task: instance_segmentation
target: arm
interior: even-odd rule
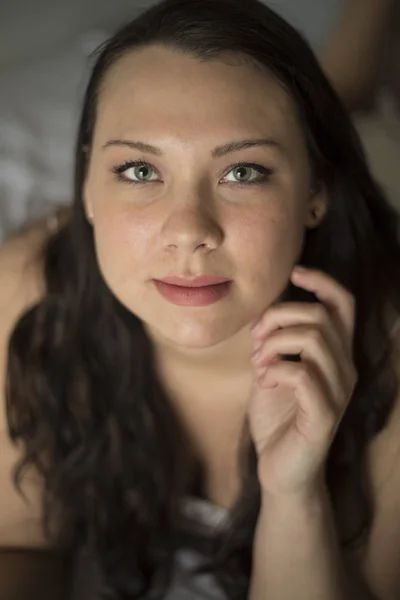
[[[16,463],[21,457],[21,449],[12,442],[9,436],[6,406],[6,383],[9,339],[16,323],[23,313],[40,299],[44,293],[44,283],[41,273],[42,269],[36,258],[48,233],[43,229],[35,229],[7,240],[0,249],[0,491],[0,548],[13,547],[42,547],[45,541],[41,525],[42,514],[41,505],[41,486],[31,471],[24,476],[22,487],[28,502],[21,497],[13,484],[13,473]]]
[[[361,581],[350,575],[341,557],[333,520],[333,516],[327,492],[318,489],[313,497],[282,500],[276,503],[263,497],[259,519],[255,533],[253,570],[249,600],[353,600],[378,600]]]
[[[316,269],[296,268],[290,278],[297,286],[314,292],[321,301],[320,311],[331,323],[324,332],[315,325],[313,333],[304,325],[300,328],[293,324],[313,319],[310,305],[303,303],[301,312],[292,302],[268,307],[251,329],[255,348],[259,349],[258,355],[251,355],[257,366],[257,375],[253,383],[248,412],[250,430],[258,458],[257,472],[261,490],[261,504],[253,544],[253,561],[248,600],[398,600],[400,596],[400,453],[400,385],[385,426],[365,448],[365,467],[368,474],[368,493],[372,507],[372,518],[368,524],[368,538],[361,548],[341,548],[336,530],[336,521],[326,481],[326,463],[331,445],[343,414],[351,400],[357,377],[352,357],[352,346],[356,309],[355,297],[330,276]],[[387,313],[388,334],[393,338],[393,367],[400,377],[400,335],[396,335],[392,325],[399,313],[395,309],[395,314]],[[303,352],[304,361],[292,362],[281,360],[279,356]],[[331,350],[324,338],[328,331],[342,341]],[[323,386],[314,374],[317,368],[326,378]],[[329,368],[320,359],[324,355],[333,362]],[[347,369],[344,375],[333,374],[335,363],[338,370]],[[308,343],[314,337],[314,345]]]
[[[59,206],[49,215],[47,217],[25,223],[16,231],[7,238],[10,239],[22,236],[31,232],[37,232],[38,235],[42,235],[45,242],[51,233],[49,226],[49,219],[55,219],[56,223],[56,228],[59,229],[68,223],[72,217],[72,206]]]
[[[372,91],[382,58],[385,38],[395,4],[394,0],[347,0],[346,4],[338,24],[327,47],[320,58],[321,66],[342,100],[350,111],[356,110],[362,106],[368,94]]]

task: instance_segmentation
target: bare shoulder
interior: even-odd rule
[[[0,485],[2,492],[2,500],[0,506],[0,547],[35,547],[43,545],[40,527],[40,490],[33,480],[23,489],[30,501],[27,505],[14,488],[12,481],[12,472],[19,455],[18,449],[9,440],[5,406],[5,380],[9,337],[19,317],[32,305],[36,303],[45,292],[42,264],[42,251],[50,233],[45,223],[41,222],[10,238],[0,248],[0,447]]]
[[[398,392],[386,425],[376,436],[369,445],[367,453],[367,471],[369,479],[370,491],[373,508],[373,520],[367,548],[362,564],[362,571],[371,588],[379,598],[391,600],[400,597],[400,513],[399,509],[400,503],[400,384],[399,382]],[[393,328],[394,353],[393,362],[400,382],[400,324],[398,319]]]
[[[399,383],[397,396],[394,402],[385,427],[375,436],[369,445],[367,454],[371,486],[371,491],[377,499],[382,496],[383,490],[389,485],[390,487],[391,474],[395,473],[400,457],[400,333],[399,320],[393,322],[392,335],[394,344],[393,365],[396,372]],[[400,478],[400,468],[399,473]]]
[[[41,223],[9,239],[0,247],[0,331],[4,331],[4,327],[12,325],[8,321],[10,316],[14,316],[22,309],[37,301],[44,292],[44,285],[41,265],[42,250],[49,236],[48,229]]]

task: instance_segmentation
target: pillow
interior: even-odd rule
[[[72,200],[74,147],[81,104],[91,65],[89,54],[108,37],[108,33],[98,30],[92,30],[78,37],[64,48],[48,57],[16,69],[1,73],[0,122],[0,243],[11,233],[26,223],[48,215],[58,206],[70,204]]]
[[[279,14],[300,32],[308,40],[315,53],[321,53],[327,45],[340,17],[342,11],[346,4],[347,0],[325,0],[321,1],[311,0],[263,0],[268,6]]]
[[[72,203],[73,156],[79,111],[90,65],[88,59],[90,52],[109,36],[108,32],[101,29],[92,29],[75,37],[73,41],[59,50],[55,50],[47,59],[37,59],[19,68],[1,72],[0,123],[0,244],[5,236],[33,220],[42,218],[54,211],[55,207]],[[315,47],[323,46],[334,23],[343,0],[328,0],[317,7],[314,0],[305,0],[299,4],[298,0],[263,0],[301,30]]]

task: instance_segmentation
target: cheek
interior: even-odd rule
[[[249,252],[252,256],[252,260],[263,270],[271,268],[275,266],[283,266],[287,263],[296,259],[302,247],[305,229],[302,218],[293,211],[285,211],[281,210],[270,214],[264,215],[248,224],[245,234],[241,236],[245,243],[242,247],[247,247]]]
[[[147,273],[143,271],[149,263],[149,240],[153,238],[149,228],[149,219],[142,222],[138,219],[133,220],[125,211],[116,211],[105,209],[97,214],[94,229],[96,250],[99,266],[104,279],[117,295],[122,288],[128,285],[132,286],[141,276],[145,277]]]
[[[246,274],[249,289],[257,290],[256,294],[267,295],[266,302],[279,295],[287,285],[293,266],[297,263],[302,251],[305,229],[301,218],[291,212],[276,214],[269,215],[254,221],[242,238],[245,243],[241,245],[243,249],[247,248],[246,258],[241,267],[241,271]]]

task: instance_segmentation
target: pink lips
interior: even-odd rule
[[[206,284],[198,282],[200,278],[191,281],[185,280],[185,285],[182,285],[182,279],[180,279],[181,285],[168,283],[164,280],[154,280],[155,285],[160,293],[165,299],[174,304],[184,306],[204,306],[212,304],[222,299],[229,294],[230,288],[232,282],[228,280],[219,278],[219,283],[215,284]],[[169,278],[169,281],[173,280],[177,282],[177,278]],[[210,281],[209,277],[203,279]],[[190,287],[187,286],[190,282]]]
[[[197,277],[190,279],[174,276],[167,277],[155,281],[160,281],[168,284],[175,285],[182,287],[201,287],[219,284],[229,281],[226,277],[217,276],[211,275],[202,275]]]

